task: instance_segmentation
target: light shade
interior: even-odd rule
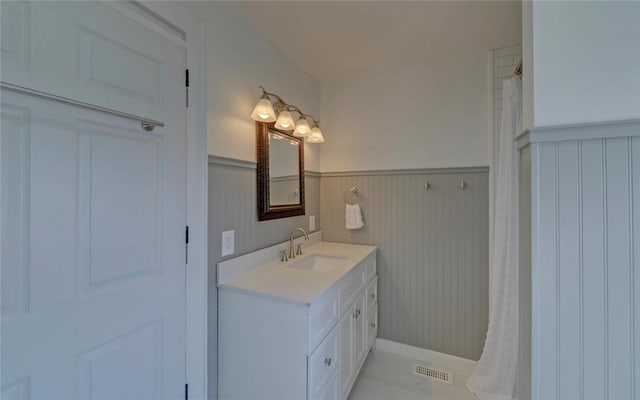
[[[311,128],[308,122],[304,116],[305,115],[301,115],[296,125],[294,132],[294,136],[304,137],[309,135],[311,131]]]
[[[263,95],[258,102],[253,111],[251,115],[251,118],[257,121],[264,122],[272,122],[276,121],[275,111],[274,110],[270,100],[267,95]]]
[[[314,143],[323,143],[325,140],[323,135],[318,125],[317,124],[311,129],[311,133],[307,138],[307,142]]]
[[[295,123],[291,114],[288,110],[283,110],[279,115],[275,125],[275,128],[284,130],[289,131],[294,129],[295,127]]]

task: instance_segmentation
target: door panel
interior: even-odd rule
[[[21,1],[3,2],[2,9],[0,31],[0,47],[3,71],[5,68],[11,70],[15,78],[23,78],[27,75],[30,68],[30,52],[31,42],[30,38],[31,24],[30,19],[31,15],[29,3]]]
[[[161,362],[162,328],[161,321],[156,321],[150,325],[136,330],[115,340],[106,343],[79,356],[79,390],[81,399],[111,400],[120,398],[153,399],[161,397],[162,389],[158,384],[162,378]],[[130,370],[136,371],[135,375],[130,375]],[[124,365],[128,365],[126,369],[119,368]]]
[[[85,172],[80,180],[80,209],[87,211],[82,229],[90,240],[84,240],[85,276],[82,282],[93,288],[110,284],[118,284],[131,279],[159,272],[161,254],[159,254],[163,211],[160,199],[160,183],[159,175],[163,161],[161,151],[162,137],[158,135],[139,135],[139,128],[128,131],[117,130],[112,127],[92,126],[83,122],[79,138],[80,156],[80,168]],[[113,157],[118,154],[118,162],[114,163]],[[119,211],[118,215],[113,215],[114,208]],[[102,221],[98,225],[91,221]],[[112,232],[120,232],[116,237]],[[117,195],[126,192],[127,196]]]
[[[2,398],[62,400],[116,399],[149,400],[183,398],[185,379],[185,319],[186,131],[183,78],[185,62],[185,50],[99,3],[2,3],[2,80],[46,91],[58,87],[68,91],[54,93],[96,104],[120,99],[115,108],[148,117],[160,112],[167,127],[145,133],[137,122],[11,92],[2,91],[0,151],[0,269],[2,281]],[[31,25],[29,34],[15,32],[5,40],[6,15],[16,16],[9,25]],[[54,53],[59,54],[51,62],[20,69],[20,56],[42,61]],[[30,35],[32,40],[26,56],[19,52]],[[5,54],[16,55],[9,61],[5,62]]]
[[[28,250],[26,218],[28,209],[27,204],[26,191],[28,183],[28,150],[30,135],[28,130],[30,115],[28,109],[17,107],[3,107],[0,111],[1,130],[2,134],[0,138],[0,166],[2,185],[0,192],[2,205],[12,212],[0,214],[0,234],[2,238],[2,245],[0,252],[3,265],[1,279],[1,312],[2,318],[17,317],[29,311]]]
[[[171,82],[165,79],[173,66],[166,58],[166,52],[182,51],[179,46],[167,40],[159,40],[159,35],[133,21],[104,4],[96,2],[2,2],[2,63],[1,80],[10,83],[162,121],[166,120],[165,112],[169,106],[166,96],[177,92],[167,92],[167,85]],[[180,82],[184,82],[183,77],[175,76]]]

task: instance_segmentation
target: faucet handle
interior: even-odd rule
[[[281,262],[285,262],[288,261],[287,252],[287,251],[288,250],[284,249],[280,251],[280,260]]]
[[[301,255],[303,254],[302,249],[302,243],[299,243],[297,246],[296,255]]]

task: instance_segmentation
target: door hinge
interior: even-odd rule
[[[188,253],[189,235],[189,228],[187,225],[185,228],[185,264],[188,264]]]
[[[186,383],[185,386],[185,400],[188,400],[189,396],[188,395],[188,383]]]
[[[186,69],[185,72],[185,81],[186,99],[186,106],[188,109],[189,105],[189,69]]]

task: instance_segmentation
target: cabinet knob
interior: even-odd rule
[[[325,358],[324,363],[326,366],[330,366],[332,361],[332,359],[330,358]]]
[[[376,294],[374,293],[369,296],[374,299],[376,298]]]
[[[371,328],[375,328],[376,327],[376,323],[374,322],[373,322],[370,324]]]

